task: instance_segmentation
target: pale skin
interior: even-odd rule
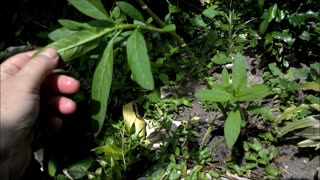
[[[36,51],[32,51],[16,55],[3,62],[0,66],[0,108],[1,106],[0,116],[0,179],[17,179],[21,178],[30,161],[31,153],[32,132],[40,111],[44,110],[48,117],[48,124],[57,128],[61,126],[62,122],[58,116],[72,114],[76,109],[76,102],[62,95],[76,93],[79,88],[79,82],[73,78],[65,75],[59,75],[51,72],[58,66],[59,57],[57,52],[53,49],[49,49],[32,58]],[[50,93],[50,97],[44,97],[40,96],[40,89],[44,89]],[[40,104],[40,99],[46,103]]]

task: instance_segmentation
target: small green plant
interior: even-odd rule
[[[216,88],[214,89],[196,91],[195,96],[203,101],[217,102],[221,106],[219,106],[226,116],[226,120],[224,126],[224,133],[227,144],[230,149],[233,146],[237,139],[240,134],[241,128],[246,121],[245,110],[241,106],[242,102],[250,102],[264,98],[272,93],[269,86],[262,84],[256,84],[248,87],[247,79],[247,75],[245,62],[243,56],[239,53],[237,53],[234,59],[232,70],[232,77],[230,80],[227,70],[223,69],[221,76],[221,84],[212,84],[212,88]]]
[[[250,44],[253,47],[255,47],[257,43],[257,33],[249,27],[250,22],[254,20],[254,18],[246,21],[247,22],[241,22],[242,15],[234,10],[226,10],[222,2],[217,1],[206,8],[200,15],[196,15],[192,18],[190,18],[191,23],[194,27],[199,28],[201,31],[205,31],[205,33],[196,39],[203,39],[206,47],[211,48],[213,52],[217,52],[221,51],[226,53],[228,55],[235,52],[242,52],[245,47]]]

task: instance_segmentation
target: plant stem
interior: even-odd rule
[[[193,52],[189,47],[184,41],[182,37],[179,36],[176,32],[172,31],[173,32],[169,32],[169,33],[173,38],[177,40],[178,44],[183,48],[185,48],[188,53],[193,61],[196,62],[196,58]],[[165,22],[163,22],[148,6],[142,1],[144,0],[136,0],[144,11],[146,11],[158,24],[162,27],[166,26]]]

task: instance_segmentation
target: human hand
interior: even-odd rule
[[[75,102],[68,98],[59,94],[74,94],[79,88],[79,82],[72,78],[64,75],[52,74],[52,71],[57,67],[59,57],[56,51],[52,49],[49,49],[32,58],[36,51],[32,51],[16,55],[3,62],[0,66],[1,95],[0,102],[1,111],[0,112],[0,165],[0,179],[10,178],[11,179],[19,178],[23,175],[16,172],[24,173],[25,169],[30,161],[31,150],[32,132],[33,126],[38,116],[40,107],[40,92],[40,87],[44,87],[50,90],[53,95],[45,101],[41,100],[43,102],[49,102],[45,105],[50,116],[49,123],[60,126],[61,122],[56,114],[71,114],[76,110],[76,106]]]

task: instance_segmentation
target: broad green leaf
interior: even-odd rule
[[[113,30],[112,29],[108,29],[94,28],[92,29],[84,30],[71,34],[71,35],[54,42],[43,48],[37,53],[41,52],[45,49],[50,48],[56,49],[58,53],[59,53],[62,60],[66,62],[71,60],[81,55],[86,53],[91,50],[97,47],[100,42],[102,36],[103,36],[109,32]]]
[[[87,175],[87,171],[95,160],[96,159],[91,158],[87,158],[85,159],[84,159],[74,164],[68,169],[69,173],[69,175],[75,179],[80,179]]]
[[[215,9],[219,6],[215,5],[213,5],[203,11],[202,14],[206,17],[210,19],[214,18],[218,13],[219,15],[219,11]]]
[[[48,173],[51,177],[55,177],[55,176],[57,169],[57,164],[55,160],[50,159],[48,162]]]
[[[232,62],[232,60],[226,56],[226,55],[222,53],[218,53],[218,54],[214,56],[214,57],[210,60],[216,64],[226,64]]]
[[[151,67],[149,58],[146,44],[142,34],[140,33],[138,29],[134,29],[136,30],[129,36],[127,43],[127,55],[128,63],[132,73],[132,78],[142,87],[146,89],[151,90],[154,88],[154,82],[151,70]]]
[[[269,86],[262,84],[255,84],[257,85],[253,85],[252,87],[241,89],[237,95],[238,96],[240,101],[251,101],[261,99],[271,94],[272,94],[272,92]]]
[[[317,125],[319,125],[320,121],[320,116],[309,116],[300,120],[296,120],[296,121],[290,123],[281,129],[278,136],[280,137],[286,134],[295,130],[312,126]],[[318,126],[318,128],[318,136],[319,138],[319,134],[320,130]]]
[[[107,108],[107,104],[112,81],[113,67],[113,50],[114,36],[109,42],[105,50],[104,51],[100,61],[96,68],[96,69],[93,76],[92,88],[91,92],[92,106],[92,116],[95,134],[96,137],[99,133],[103,125],[106,116]]]
[[[72,34],[78,32],[76,31],[72,31],[64,27],[57,29],[49,33],[48,37],[53,41],[56,41],[63,38],[70,36]]]
[[[247,84],[247,77],[246,66],[245,61],[243,57],[238,51],[235,57],[232,69],[232,82],[235,92],[236,96],[240,90],[245,88]]]
[[[236,141],[237,141],[239,134],[240,136],[241,124],[241,118],[240,111],[238,110],[232,110],[234,111],[230,111],[226,121],[224,125],[224,134],[228,148],[232,148]]]
[[[228,92],[216,89],[217,90],[202,90],[198,91],[195,93],[195,97],[199,98],[199,99],[204,101],[221,102],[226,102],[231,99],[231,95]]]
[[[264,34],[266,31],[268,27],[269,21],[268,23],[267,19],[266,19],[262,21],[259,26],[259,30],[261,34]]]
[[[316,82],[307,82],[303,84],[300,86],[300,89],[305,90],[312,90],[318,92],[320,92],[320,84]]]
[[[89,29],[93,27],[87,23],[82,23],[66,19],[60,19],[58,20],[59,24],[60,24],[64,27],[72,31],[78,31],[84,29]]]
[[[95,19],[104,20],[111,22],[113,22],[113,21],[109,16],[100,0],[68,0],[71,4],[81,12],[86,15]]]
[[[299,112],[303,110],[304,109],[308,109],[309,107],[309,106],[305,104],[301,104],[301,105],[297,107],[295,106],[290,107],[288,108],[281,114],[275,119],[275,123],[277,124],[281,122],[281,121],[285,119],[289,119],[292,118],[292,117],[294,114]]]
[[[144,18],[142,14],[133,6],[129,3],[124,1],[117,1],[116,4],[120,9],[120,10],[134,20],[138,20],[144,22]]]

